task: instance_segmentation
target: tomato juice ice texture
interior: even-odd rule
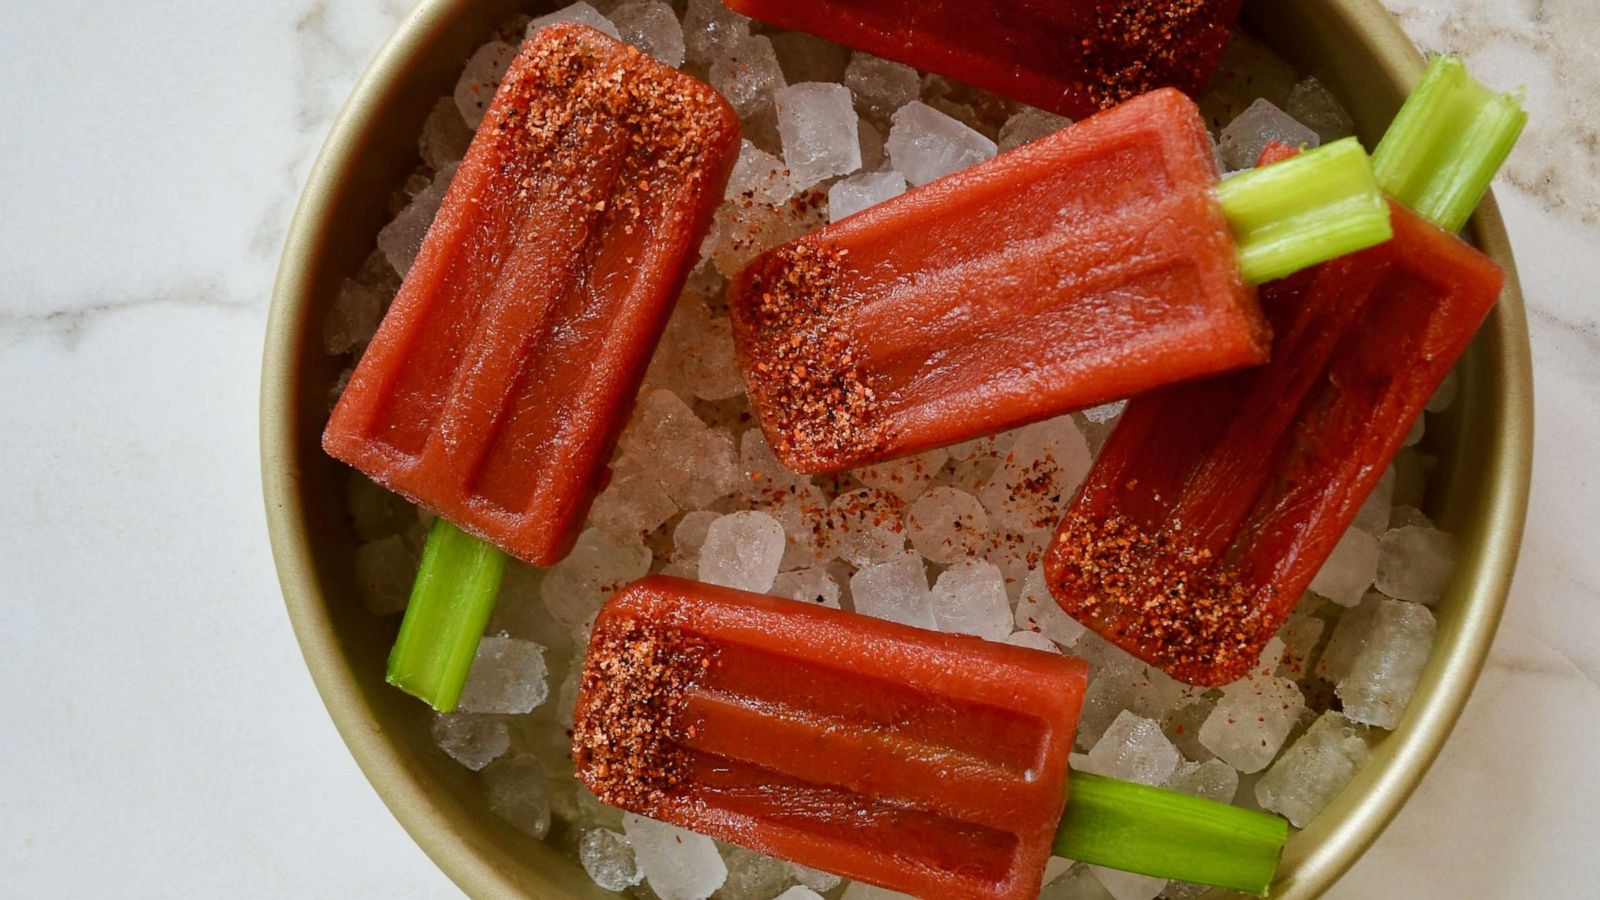
[[[463,529],[533,564],[550,564],[567,553],[604,478],[610,454],[736,157],[740,125],[727,103],[708,86],[588,27],[556,23],[528,38],[501,83],[398,295],[335,408],[322,440],[327,452]]]

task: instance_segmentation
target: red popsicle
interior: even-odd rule
[[[1159,87],[1175,87],[1196,96],[1204,87],[1226,47],[1229,27],[1239,14],[1240,0],[875,0],[723,0],[731,9],[781,27],[796,29],[981,87],[1077,119]]]
[[[524,44],[501,84],[401,290],[333,412],[322,441],[326,451],[458,526],[534,564],[551,564],[571,549],[655,346],[722,191],[737,150],[738,121],[724,100],[706,85],[588,27],[560,23],[544,28]]]
[[[1020,900],[1037,896],[1045,863],[1053,853],[1166,876],[1183,877],[1259,892],[1270,880],[1287,828],[1279,819],[1151,788],[1080,775],[1066,822],[1068,762],[1086,679],[1083,661],[970,637],[936,633],[827,608],[657,575],[624,589],[601,611],[591,636],[576,709],[573,745],[578,777],[604,802],[775,856],[920,896]]]
[[[1046,557],[1046,576],[1062,608],[1108,639],[1181,680],[1210,686],[1242,678],[1312,580],[1401,446],[1412,423],[1464,349],[1501,292],[1504,276],[1493,260],[1393,200],[1394,240],[1261,288],[1262,304],[1277,336],[1269,366],[1157,391],[1131,400],[1065,517]],[[1496,98],[1495,119],[1505,119],[1491,153],[1450,168],[1448,156],[1416,156],[1445,173],[1434,194],[1454,194],[1435,214],[1449,226],[1459,227],[1521,128],[1521,109],[1500,110],[1507,98]],[[1407,108],[1424,109],[1442,77],[1466,77],[1458,62],[1437,63]],[[1379,150],[1378,175],[1399,196],[1427,205],[1426,191],[1408,190]],[[1413,141],[1440,141],[1409,127],[1404,112],[1384,142],[1392,150]],[[1450,134],[1471,133],[1457,122]],[[1465,191],[1451,181],[1477,185]]]
[[[628,588],[604,609],[593,630],[576,719],[574,745],[580,778],[602,801],[791,860],[825,860],[829,870],[925,896],[1030,897],[1035,894],[1066,799],[1067,766],[1086,676],[1083,662],[971,638],[932,633],[840,611],[658,576]]]
[[[753,408],[778,459],[795,471],[813,473],[841,470],[948,444],[1169,384],[1265,361],[1269,336],[1248,279],[1290,271],[1388,238],[1387,213],[1359,145],[1345,141],[1306,155],[1304,177],[1267,185],[1241,175],[1219,186],[1211,143],[1194,104],[1177,91],[1162,89],[1049,136],[902,195],[765,253],[740,273],[728,291],[738,359]]]

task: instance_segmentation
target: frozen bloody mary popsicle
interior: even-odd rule
[[[1499,296],[1504,275],[1490,259],[1455,236],[1520,132],[1525,117],[1514,98],[1489,94],[1452,58],[1437,58],[1373,157],[1378,179],[1392,196],[1394,240],[1261,288],[1262,303],[1277,335],[1268,366],[1153,392],[1130,402],[1058,530],[1045,562],[1052,592],[1066,611],[1113,642],[1183,681],[1214,686],[1243,677],[1311,581],[1403,443],[1407,432]]]
[[[580,780],[604,802],[775,856],[920,896],[1020,900],[1037,896],[1045,863],[1052,854],[1260,893],[1270,880],[1287,827],[1276,818],[1156,789],[1076,774],[1068,802],[1068,761],[1087,675],[1082,660],[963,636],[936,633],[818,606],[659,576],[626,587],[603,608],[592,633],[577,705],[572,746]]]
[[[450,598],[443,609],[414,593],[396,651],[398,658],[413,640],[435,645],[464,675],[498,583],[495,555],[456,528],[534,564],[551,564],[571,549],[650,359],[724,186],[738,143],[738,121],[726,102],[706,85],[588,27],[557,23],[529,37],[507,72],[389,312],[335,407],[322,439],[326,451],[441,517],[418,580]],[[481,572],[483,593],[463,616],[458,588],[471,570]],[[391,672],[391,678],[414,692],[431,693],[415,676]],[[458,644],[437,633],[445,627],[463,632]],[[455,705],[447,690],[433,701]]]
[[[1174,87],[1197,96],[1215,69],[1227,44],[1229,27],[1239,14],[1241,0],[866,0],[724,0],[729,8],[769,23],[806,32],[969,83],[1077,119],[1158,87]]]
[[[956,442],[1172,383],[1265,362],[1270,337],[1251,285],[1389,238],[1388,212],[1362,149],[1351,139],[1319,148],[1277,168],[1238,175],[1220,184],[1209,137],[1193,102],[1174,89],[1150,93],[1022,147],[899,196],[761,255],[741,272],[728,291],[738,360],[754,410],[777,457],[795,472],[816,473],[845,469]]]

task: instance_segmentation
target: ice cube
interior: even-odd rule
[[[761,593],[770,589],[777,574],[786,543],[783,526],[771,516],[761,511],[742,511],[725,515],[712,522],[699,554],[699,580],[706,583]]]
[[[651,476],[643,474],[632,474],[615,478],[595,499],[589,518],[595,526],[624,537],[639,538],[652,532],[672,517],[679,510],[661,483]]]
[[[1038,632],[1024,630],[1015,632],[1001,639],[1002,642],[1016,646],[1058,654],[1062,651],[1053,642]]]
[[[683,20],[687,59],[706,67],[750,35],[750,20],[726,7],[720,0],[688,0]]]
[[[1231,803],[1239,787],[1239,772],[1218,758],[1201,762],[1183,761],[1164,786],[1172,790],[1221,803]]]
[[[570,22],[589,26],[606,34],[615,39],[622,39],[618,28],[591,5],[581,0],[556,11],[533,19],[527,27],[525,34],[530,37],[548,25],[564,22]]]
[[[721,514],[710,510],[697,510],[686,513],[673,530],[673,556],[675,560],[698,561],[700,550],[709,531],[711,523],[720,518]]]
[[[774,900],[823,900],[822,896],[808,886],[802,885],[796,885],[789,888],[777,896]]]
[[[1446,375],[1426,404],[1426,411],[1430,413],[1438,413],[1448,409],[1455,399],[1459,390],[1459,377],[1456,369],[1451,369]]]
[[[1065,612],[1048,591],[1042,569],[1031,569],[1022,584],[1015,612],[1015,623],[1018,628],[1038,633],[1062,647],[1071,647],[1084,633],[1087,629]]]
[[[798,31],[785,31],[772,35],[773,45],[788,83],[815,82],[839,83],[843,81],[851,50],[831,41]]]
[[[1378,556],[1378,540],[1367,532],[1356,528],[1350,528],[1342,536],[1311,582],[1310,588],[1318,594],[1346,607],[1357,606],[1367,589],[1371,586],[1376,575]]]
[[[1375,535],[1381,535],[1389,528],[1395,483],[1395,469],[1391,466],[1383,474],[1358,511],[1351,526]]]
[[[662,482],[671,498],[683,508],[700,509],[735,489],[739,482],[732,437],[726,430],[707,427],[681,398],[669,390],[647,391],[639,400],[634,419],[621,437],[621,445],[626,452],[638,459],[651,461],[653,475]]]
[[[761,149],[748,140],[744,140],[729,179],[724,196],[731,200],[745,200],[768,205],[783,204],[797,193],[798,187],[789,176],[785,166],[779,158]]]
[[[893,122],[885,147],[894,168],[902,173],[910,185],[921,185],[993,157],[997,151],[996,144],[975,130],[946,114],[920,101],[913,101],[901,107],[893,115]]]
[[[508,750],[510,745],[509,731],[504,719],[496,716],[461,713],[435,715],[430,731],[436,744],[455,761],[474,771],[479,771]]]
[[[851,576],[850,587],[856,612],[866,615],[928,629],[936,628],[926,573],[922,559],[915,553],[903,552],[884,562],[866,565]]]
[[[1071,120],[1065,117],[1032,107],[1026,107],[1008,119],[1002,126],[999,132],[998,149],[1003,152],[1019,147],[1051,134],[1072,124]]]
[[[536,839],[543,839],[550,829],[551,817],[550,776],[545,766],[535,756],[503,758],[490,764],[481,772],[490,810],[525,834]]]
[[[1078,731],[1079,742],[1084,746],[1092,746],[1122,711],[1127,710],[1147,718],[1163,720],[1196,692],[1156,669],[1148,667],[1090,631],[1083,635],[1074,646],[1074,652],[1091,663],[1092,675],[1084,700]]]
[[[472,130],[467,127],[453,95],[445,95],[437,101],[424,122],[419,143],[419,152],[424,162],[431,168],[438,170],[457,164],[463,157],[473,136]]]
[[[829,891],[838,886],[843,879],[837,875],[795,863],[790,864],[795,878],[803,885],[819,892]]]
[[[1323,619],[1310,615],[1294,613],[1287,618],[1278,635],[1284,642],[1285,651],[1276,674],[1298,680],[1312,672],[1311,662],[1326,625]]]
[[[810,477],[791,472],[779,462],[759,427],[744,431],[740,438],[740,467],[743,478],[742,493],[753,499],[765,498],[788,492],[793,488],[810,484]]]
[[[836,221],[893,198],[905,192],[907,188],[906,180],[901,173],[892,170],[883,172],[867,172],[843,179],[830,186],[828,195],[830,221]]]
[[[918,496],[942,468],[949,457],[948,452],[940,447],[925,452],[860,468],[853,472],[857,479],[867,486],[888,492],[903,501],[909,502]]]
[[[995,640],[1007,637],[1012,631],[1012,613],[1003,577],[998,567],[984,560],[965,560],[955,564],[938,576],[931,592],[934,618],[939,631],[968,634]]]
[[[770,108],[775,91],[783,87],[786,83],[771,40],[764,36],[746,36],[717,56],[710,66],[709,81],[729,102],[741,117],[752,117]]]
[[[508,43],[496,40],[480,46],[468,60],[453,92],[453,100],[465,124],[469,129],[476,130],[484,117],[501,79],[516,55],[518,48]]]
[[[785,570],[818,565],[831,558],[831,552],[821,547],[821,534],[827,518],[828,502],[826,494],[817,486],[808,482],[770,493],[760,501],[767,512],[779,522],[785,533],[786,545],[779,570]]]
[[[794,882],[792,867],[786,862],[736,846],[729,846],[724,849],[724,860],[728,870],[727,878],[716,894],[717,900],[768,900],[777,896]]]
[[[1319,678],[1331,684],[1336,684],[1348,674],[1356,656],[1360,653],[1373,618],[1381,601],[1387,599],[1380,592],[1370,591],[1358,606],[1345,612],[1340,616],[1316,666],[1316,673]]]
[[[1086,770],[1104,776],[1149,785],[1163,785],[1174,774],[1182,758],[1179,752],[1163,733],[1159,723],[1123,710],[1089,751]]]
[[[1255,167],[1261,153],[1270,142],[1277,141],[1291,146],[1309,149],[1319,146],[1320,139],[1316,133],[1287,114],[1264,97],[1254,102],[1222,131],[1219,146],[1223,167],[1230,172]]]
[[[840,84],[801,83],[778,89],[774,94],[778,125],[783,147],[783,156],[791,178],[799,188],[807,188],[827,178],[851,173],[860,168],[861,158],[856,116],[852,109],[850,91]]]
[[[1285,105],[1285,112],[1315,132],[1323,144],[1354,134],[1355,124],[1351,116],[1333,95],[1313,76],[1299,83],[1291,90]]]
[[[1285,678],[1269,677],[1248,679],[1229,686],[1200,730],[1199,739],[1203,745],[1226,763],[1244,773],[1258,773],[1270,763],[1304,709],[1303,695],[1295,683]]]
[[[810,602],[836,609],[840,608],[840,586],[825,568],[819,566],[780,573],[774,581],[770,591],[772,595],[806,602]]]
[[[323,322],[322,341],[325,352],[331,355],[341,354],[366,344],[374,333],[382,316],[384,303],[387,298],[374,289],[351,279],[345,279]]]
[[[1039,896],[1039,900],[1116,900],[1086,864],[1078,864],[1070,867],[1053,879],[1047,878]]]
[[[623,4],[611,12],[608,17],[615,26],[620,39],[634,46],[668,66],[677,67],[683,64],[685,56],[685,40],[682,27],[670,4],[656,0]]]
[[[1168,884],[1168,880],[1097,866],[1087,866],[1094,876],[1116,900],[1154,900]]]
[[[569,555],[548,569],[540,586],[541,596],[552,615],[565,624],[586,627],[603,603],[622,586],[648,573],[652,557],[651,551],[636,540],[624,539],[592,527],[581,533]]]
[[[1070,416],[1062,416],[1020,428],[1009,453],[978,496],[989,513],[991,524],[1026,533],[1053,529],[1064,507],[1089,470],[1092,460],[1087,442]]]
[[[470,713],[521,714],[530,712],[548,697],[547,671],[544,656],[545,648],[538,644],[501,635],[487,635],[481,638],[458,705],[461,711]]]
[[[872,488],[863,488],[841,494],[830,504],[826,518],[826,545],[833,555],[859,566],[895,559],[905,549],[906,537],[901,517],[904,505],[893,494]]]
[[[920,77],[912,67],[875,56],[865,52],[857,52],[851,57],[844,74],[844,82],[855,98],[857,106],[862,114],[877,123],[887,123],[893,112],[917,99],[920,89]]]
[[[1431,605],[1439,600],[1448,584],[1454,568],[1454,541],[1449,534],[1429,526],[1407,525],[1386,532],[1379,541],[1376,582],[1377,588],[1391,597]]]
[[[1348,673],[1338,683],[1336,692],[1342,702],[1345,715],[1353,721],[1388,729],[1396,727],[1419,681],[1432,649],[1436,633],[1436,622],[1430,610],[1419,604],[1385,598],[1377,600],[1360,649],[1351,661]]]
[[[396,535],[363,544],[354,553],[354,564],[357,588],[363,603],[372,614],[380,616],[391,615],[405,611],[418,565],[418,553],[403,536]]]
[[[662,900],[704,900],[723,884],[728,874],[727,868],[712,839],[675,826],[629,813],[623,816],[624,833],[632,845],[638,862],[649,885]]]
[[[1410,447],[1418,444],[1424,436],[1426,428],[1425,416],[1418,415],[1412,422],[1407,434],[1402,443],[1402,447]]]
[[[1370,756],[1370,750],[1359,728],[1337,711],[1329,711],[1320,716],[1301,737],[1290,746],[1255,785],[1255,797],[1262,808],[1281,814],[1297,827],[1305,827],[1353,778]]]
[[[376,484],[359,472],[352,471],[346,487],[347,505],[352,517],[355,531],[360,537],[370,540],[402,533],[417,522],[416,509],[403,498]]]
[[[584,832],[579,844],[579,858],[586,872],[594,883],[603,890],[620,892],[643,881],[644,874],[640,869],[631,843],[625,835],[608,829],[596,828]]]
[[[1127,400],[1121,400],[1089,408],[1082,412],[1085,419],[1092,423],[1103,425],[1113,422],[1121,416],[1127,405]]]
[[[403,276],[408,272],[420,250],[424,238],[437,214],[456,168],[452,166],[439,172],[433,181],[410,201],[393,220],[379,231],[376,242],[396,273]]]
[[[913,547],[928,560],[944,565],[979,555],[988,538],[988,516],[980,501],[970,493],[943,485],[930,488],[920,494],[910,505],[906,514],[906,529]]]

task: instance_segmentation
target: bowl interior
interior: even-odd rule
[[[416,138],[432,102],[452,87],[466,58],[507,15],[555,5],[507,0],[423,0],[376,58],[347,105],[312,172],[286,245],[269,324],[263,375],[263,474],[275,558],[297,636],[331,715],[365,773],[409,832],[454,881],[474,896],[605,897],[576,866],[547,845],[522,835],[488,811],[474,776],[434,748],[425,707],[384,684],[383,674],[398,620],[373,618],[356,598],[352,562],[354,538],[345,509],[344,469],[322,453],[318,444],[338,363],[319,347],[320,323],[343,278],[356,270],[388,216],[385,199],[416,163]],[[1498,621],[1521,535],[1531,444],[1531,382],[1525,320],[1510,253],[1492,198],[1473,219],[1472,236],[1510,275],[1506,294],[1462,362],[1460,397],[1445,416],[1432,416],[1426,446],[1441,460],[1429,483],[1427,512],[1458,537],[1458,571],[1438,609],[1439,641],[1403,723],[1377,747],[1371,763],[1316,821],[1291,839],[1274,897],[1310,897],[1328,886],[1382,830],[1432,761],[1470,692]],[[1245,26],[1301,69],[1322,79],[1348,106],[1370,147],[1421,70],[1419,56],[1374,0],[1260,0],[1247,4]]]

